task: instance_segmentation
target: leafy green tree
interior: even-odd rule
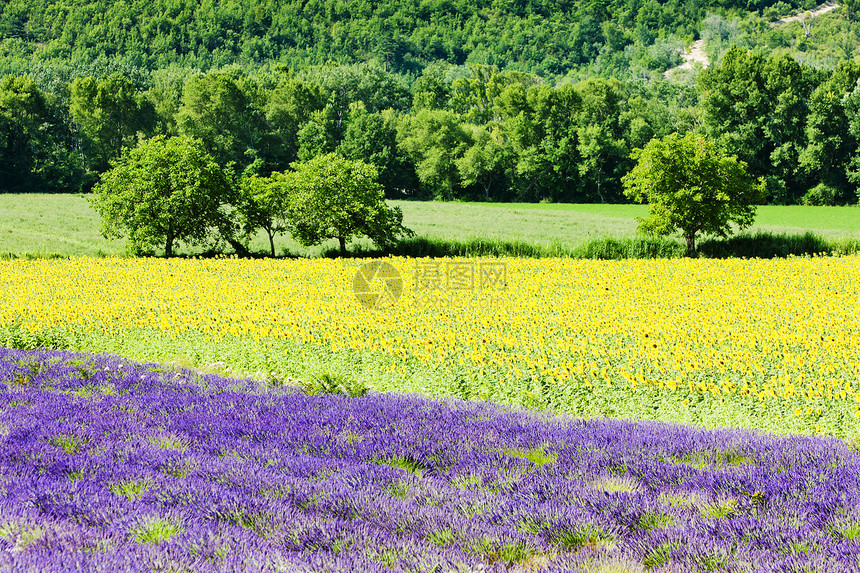
[[[638,220],[640,231],[659,236],[667,236],[679,230],[684,237],[689,254],[696,251],[695,239],[700,233],[726,237],[732,230],[733,224],[741,228],[749,227],[754,221],[756,206],[764,198],[764,184],[762,180],[756,181],[748,172],[745,163],[727,154],[700,134],[692,133],[681,135],[676,133],[650,142],[643,148],[633,150],[632,156],[638,163],[623,179],[626,195],[634,200],[649,203],[649,216]]]
[[[629,155],[624,138],[624,127],[621,123],[624,95],[623,85],[616,80],[593,79],[578,83],[575,88],[581,99],[581,105],[577,120],[577,150],[580,158],[579,172],[583,185],[581,196],[589,201],[599,200],[601,203],[620,199],[622,195],[621,182],[621,175],[627,171],[627,159]]]
[[[842,5],[845,10],[849,20],[854,21],[860,19],[860,0],[844,0]]]
[[[580,176],[577,131],[577,119],[581,112],[582,98],[574,87],[568,84],[555,89],[549,86],[535,86],[527,89],[519,84],[513,84],[505,89],[499,99],[499,106],[503,118],[502,127],[513,162],[511,177],[517,199],[536,201],[549,198],[554,201],[573,200],[582,200],[579,191]]]
[[[461,177],[456,163],[473,144],[469,131],[465,129],[459,116],[452,111],[423,109],[402,123],[398,135],[399,146],[408,155],[415,166],[417,176],[424,190],[437,199],[450,200],[460,195]]]
[[[304,69],[300,76],[302,80],[309,81],[319,86],[324,93],[330,94],[328,104],[332,106],[332,116],[337,125],[348,118],[350,104],[361,102],[366,110],[371,113],[386,109],[405,110],[409,107],[410,95],[404,79],[377,66],[362,63],[348,66],[327,65]]]
[[[578,22],[577,22],[573,30],[572,47],[572,52],[579,63],[584,63],[594,59],[597,55],[601,46],[604,42],[600,25],[596,20],[589,15],[587,15]]]
[[[602,203],[607,202],[607,187],[611,193],[610,199],[616,199],[615,188],[619,180],[619,168],[624,166],[627,149],[623,140],[614,138],[612,132],[604,126],[593,124],[578,128],[578,151],[581,158],[579,165],[580,176],[586,185],[586,189],[593,189],[598,200]],[[596,198],[591,193],[586,193],[589,200]]]
[[[328,104],[322,110],[312,113],[308,121],[303,124],[297,133],[298,152],[297,156],[300,161],[306,161],[318,156],[333,152],[341,138],[340,132],[342,125],[342,121],[336,118],[335,108],[332,104]]]
[[[88,168],[98,172],[105,171],[112,160],[119,156],[124,147],[133,147],[140,132],[144,136],[150,133],[155,124],[156,116],[154,106],[147,100],[130,79],[119,73],[115,73],[98,79],[91,77],[79,77],[72,82],[70,88],[70,113],[73,120],[80,126],[89,155]]]
[[[264,96],[256,83],[239,72],[212,72],[190,78],[184,85],[181,107],[176,118],[180,134],[201,140],[208,151],[223,168],[232,161],[238,173],[250,167],[252,172],[262,171],[265,160],[265,148],[268,141],[264,112],[265,106]]]
[[[386,196],[390,198],[401,198],[414,192],[418,184],[413,167],[397,144],[397,134],[396,119],[391,111],[375,113],[369,113],[359,106],[351,114],[337,152],[347,159],[362,161],[377,167],[379,181],[385,190]]]
[[[454,111],[460,114],[464,120],[470,123],[488,123],[493,117],[493,108],[494,102],[508,82],[495,66],[481,65],[471,65],[469,69],[470,74],[453,82],[451,88],[451,105]]]
[[[267,178],[254,175],[244,179],[241,184],[241,204],[238,210],[240,214],[242,227],[246,233],[262,228],[267,234],[269,240],[271,257],[276,257],[274,241],[274,236],[288,230],[287,219],[287,176],[281,172],[273,172]]]
[[[498,116],[496,107],[498,99],[506,86],[516,83],[528,87],[540,84],[541,80],[535,76],[518,72],[500,72],[495,66],[479,65],[469,66],[469,75],[454,81],[451,87],[451,96],[450,103],[453,110],[461,115],[466,122],[480,124],[488,123]]]
[[[770,156],[768,170],[771,176],[782,181],[786,189],[785,196],[777,199],[781,202],[796,203],[806,187],[799,165],[799,155],[806,146],[806,123],[809,111],[807,102],[813,87],[804,74],[804,70],[798,62],[788,55],[778,57],[772,57],[765,62],[763,73],[765,88],[770,104],[769,114],[764,123],[764,131]]]
[[[446,80],[447,69],[451,67],[441,63],[436,63],[428,66],[422,71],[422,75],[418,77],[411,87],[412,97],[412,109],[415,111],[426,108],[431,109],[443,109],[447,104],[451,94],[451,87]]]
[[[150,84],[145,94],[146,98],[153,106],[156,116],[155,134],[168,135],[178,135],[178,128],[176,121],[179,110],[181,106],[184,86],[188,79],[196,75],[194,71],[176,66],[170,67],[153,71]]]
[[[765,133],[766,120],[770,117],[770,102],[765,88],[764,59],[762,55],[734,46],[724,56],[721,62],[702,71],[698,77],[698,86],[700,94],[704,128],[707,135],[731,153],[736,154],[746,162],[753,173],[763,174],[768,171],[770,151]]]
[[[860,75],[860,63],[848,61],[837,66],[832,75],[812,92],[808,105],[809,112],[806,118],[807,145],[799,154],[800,167],[810,182],[819,182],[834,190],[833,201],[839,204],[852,203],[856,200],[855,189],[848,178],[847,161],[857,147],[856,134],[849,129],[850,120],[846,106],[846,96],[854,90]]]
[[[801,204],[811,206],[830,206],[835,205],[837,192],[833,187],[831,187],[824,183],[819,183],[808,191],[801,199]]]
[[[808,114],[807,103],[817,80],[817,74],[799,64],[789,56],[775,56],[766,60],[761,54],[733,46],[725,55],[721,63],[710,67],[699,74],[698,81],[705,133],[730,153],[735,154],[749,165],[750,173],[767,178],[771,200],[782,203],[795,203],[806,189],[805,173],[797,167],[801,164],[801,155],[807,146],[805,122]]]
[[[382,247],[391,246],[400,236],[412,234],[402,224],[402,213],[398,207],[389,207],[385,204],[383,189],[376,179],[377,175],[374,167],[359,161],[348,160],[337,154],[332,153],[303,162],[293,163],[294,172],[289,173],[285,179],[288,189],[288,225],[293,236],[301,243],[307,246],[316,245],[328,239],[338,239],[341,256],[346,256],[346,243],[356,236],[367,236],[376,244]]]
[[[138,253],[163,245],[166,257],[172,257],[177,240],[200,245],[228,227],[225,207],[235,202],[233,187],[221,169],[205,150],[201,142],[187,137],[170,137],[157,136],[142,142],[115,161],[112,168],[103,174],[94,189],[92,204],[102,217],[102,234],[107,238],[118,238],[128,235],[130,248]]]
[[[29,77],[8,75],[0,81],[0,192],[21,191],[32,179],[31,175],[35,167],[34,144],[39,137],[39,125],[44,119],[48,107],[44,95]]]
[[[478,197],[486,201],[502,197],[506,194],[508,181],[506,176],[509,160],[509,156],[502,141],[502,134],[498,127],[488,129],[482,126],[463,126],[471,131],[472,144],[465,152],[461,158],[454,160],[461,177],[461,184],[468,193],[469,188],[474,187],[480,189]]]
[[[273,153],[279,166],[285,166],[299,159],[300,142],[299,134],[303,126],[311,120],[316,112],[320,112],[325,106],[326,102],[321,88],[313,83],[300,80],[290,72],[269,95],[265,112],[267,125],[274,138]]]
[[[42,91],[30,77],[9,75],[0,80],[0,192],[77,192],[88,190],[94,182],[95,174],[87,175],[84,170],[79,137],[68,118],[68,102],[53,94]]]
[[[647,84],[627,85],[631,92],[631,96],[627,98],[618,120],[625,130],[624,137],[629,148],[642,147],[654,137],[662,137],[675,132],[682,133],[693,130],[698,121],[698,97],[695,86],[668,81],[661,76]]]
[[[854,148],[849,155],[846,167],[847,178],[856,186],[860,184],[860,145],[857,144],[860,142],[860,87],[855,87],[852,91],[845,96],[843,101],[848,122],[848,130]],[[860,191],[855,188],[856,192],[856,197],[860,200]]]

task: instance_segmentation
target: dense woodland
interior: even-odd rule
[[[155,134],[197,137],[237,183],[244,176],[288,170],[291,163],[334,151],[375,165],[389,197],[512,201],[622,202],[621,177],[631,169],[630,150],[673,132],[700,131],[748,163],[753,174],[765,178],[771,203],[857,204],[860,179],[860,65],[855,62],[860,10],[851,0],[830,13],[777,25],[775,19],[816,5],[766,1],[620,0],[597,2],[555,0],[474,2],[401,0],[369,3],[328,0],[283,3],[272,0],[158,0],[114,2],[74,0],[10,0],[0,6],[0,192],[87,192],[122,151]],[[681,61],[681,50],[700,38],[713,65],[704,70],[663,74]]]
[[[650,46],[659,37],[694,38],[710,6],[726,11],[758,10],[774,3],[770,0],[719,0],[713,3],[696,0],[468,0],[386,0],[381,2],[330,0],[110,0],[8,0],[0,24],[8,52],[44,60],[87,62],[106,57],[151,70],[175,65],[203,69],[235,64],[256,66],[263,62],[277,62],[294,68],[334,61],[347,64],[374,59],[392,72],[417,74],[428,64],[442,60],[451,64],[486,64],[544,75],[557,75],[596,59],[605,45],[615,53],[629,45]]]

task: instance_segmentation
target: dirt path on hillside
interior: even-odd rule
[[[839,4],[832,0],[829,0],[813,9],[796,15],[780,19],[772,23],[773,26],[789,23],[795,21],[799,21],[807,17],[815,17],[819,15],[833,10],[839,7]]]
[[[692,69],[696,63],[700,63],[705,69],[708,65],[709,61],[704,51],[704,41],[700,39],[694,42],[691,46],[689,52],[683,52],[681,55],[684,60],[682,64],[664,72],[664,77],[669,77],[676,72],[679,71]]]
[[[696,63],[700,63],[704,69],[708,66],[709,61],[704,51],[704,40],[697,40],[691,46],[690,50],[681,54],[684,61],[682,64],[664,72],[664,76],[668,78],[676,72],[692,69]],[[829,0],[811,10],[775,21],[770,25],[774,26],[802,20],[806,18],[813,18],[817,16],[832,11],[840,6],[835,0]]]

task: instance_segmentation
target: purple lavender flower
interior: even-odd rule
[[[734,430],[709,431],[666,424],[608,420],[579,420],[506,410],[494,404],[428,400],[417,396],[371,395],[355,398],[333,395],[309,396],[293,389],[267,389],[250,380],[234,380],[99,355],[0,349],[0,570],[19,571],[577,571],[738,571],[860,571],[860,455],[836,439],[773,436]]]

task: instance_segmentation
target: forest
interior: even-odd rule
[[[212,1],[161,0],[114,2],[71,0],[10,0],[0,8],[0,192],[88,192],[123,151],[154,135],[187,135],[198,139],[234,180],[290,169],[290,164],[331,152],[373,164],[389,198],[504,201],[624,202],[620,178],[632,168],[631,151],[670,133],[698,130],[747,163],[752,174],[766,179],[769,203],[857,204],[860,179],[860,65],[853,58],[860,33],[853,0],[817,18],[803,11],[816,5],[763,1],[617,0],[602,3],[555,0],[477,2],[398,0],[376,3],[330,0],[282,3],[270,0]],[[711,66],[681,72],[671,71],[693,40],[703,40]],[[800,13],[801,19],[780,25],[779,17]]]
[[[469,0],[386,0],[382,2],[331,0],[132,0],[116,2],[103,0],[9,0],[1,11],[0,29],[7,52],[41,61],[87,62],[106,57],[151,70],[175,65],[204,69],[236,64],[255,66],[273,61],[294,68],[334,61],[353,64],[374,58],[390,71],[416,74],[427,65],[441,60],[453,64],[487,64],[545,75],[558,75],[596,59],[605,45],[613,52],[622,52],[628,44],[648,47],[659,37],[695,38],[710,5],[725,12],[759,10],[774,3],[770,0],[720,0],[708,3],[697,0]]]

